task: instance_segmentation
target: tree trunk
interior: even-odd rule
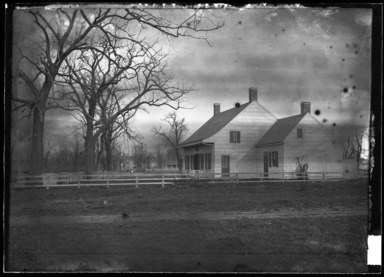
[[[95,141],[93,133],[93,124],[92,119],[87,119],[87,125],[85,141],[85,174],[90,174],[94,171],[95,165]]]
[[[361,153],[357,153],[356,159],[357,167],[357,172],[359,170],[361,157],[360,158]]]
[[[96,161],[95,168],[97,171],[104,170],[106,169],[104,153],[104,140],[103,135],[99,138],[95,135],[94,134],[95,148],[95,157]]]
[[[44,125],[44,113],[45,113],[43,109],[35,108],[33,111],[33,119],[32,134],[31,147],[29,163],[29,175],[40,175],[43,173],[44,163],[44,151],[43,147]]]
[[[46,172],[50,172],[50,167],[49,163],[50,151],[47,151],[44,155],[44,171]]]
[[[104,139],[105,144],[106,160],[106,167],[107,171],[110,171],[112,168],[112,133],[109,127],[108,129],[107,127]]]
[[[175,148],[175,152],[176,156],[178,169],[181,170],[183,169],[183,160],[181,155],[180,150],[179,148]]]

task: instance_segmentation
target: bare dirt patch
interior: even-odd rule
[[[346,181],[335,183],[250,184],[234,186],[223,185],[176,188],[129,188],[119,187],[103,188],[99,187],[79,188],[33,189],[11,190],[11,197],[7,269],[19,271],[94,271],[197,272],[366,272],[367,214],[368,210],[367,185],[361,181]]]

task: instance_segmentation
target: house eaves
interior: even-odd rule
[[[211,142],[200,141],[202,140],[198,141],[196,141],[185,144],[186,143],[181,144],[175,148],[180,148],[192,146],[199,145],[212,145],[215,143]]]

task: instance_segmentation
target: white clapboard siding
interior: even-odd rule
[[[255,172],[258,168],[258,158],[256,154],[256,144],[261,138],[278,119],[269,112],[257,102],[253,101],[239,114],[221,130],[210,138],[205,139],[210,142],[214,142],[215,148],[213,161],[215,172],[221,172],[221,156],[226,155],[230,155],[230,172]],[[240,131],[240,143],[230,143],[230,131]]]
[[[343,167],[342,164],[342,152],[340,147],[335,141],[331,132],[311,115],[307,114],[293,130],[289,134],[284,141],[284,171],[288,172],[296,170],[296,157],[299,157],[301,163],[307,163],[309,166],[308,171],[317,172],[315,171],[336,172],[341,172]],[[297,138],[297,128],[302,128],[303,138]]]
[[[278,153],[278,167],[269,167],[268,169],[268,173],[279,173],[279,174],[284,171],[284,147],[281,143],[280,145],[266,146],[265,146],[261,148],[257,148],[256,154],[258,163],[257,164],[256,170],[259,172],[264,172],[264,153],[266,152],[270,152],[277,151]]]

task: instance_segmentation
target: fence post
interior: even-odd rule
[[[164,174],[162,174],[162,188],[164,188]]]
[[[325,180],[325,172],[323,172],[323,180]]]
[[[284,172],[282,172],[282,180],[284,183]]]
[[[136,172],[135,176],[135,180],[136,188],[138,188],[138,176]]]
[[[235,177],[236,175],[236,177],[235,188],[238,183],[238,173],[236,173]]]
[[[107,188],[109,188],[109,178],[107,181]]]

